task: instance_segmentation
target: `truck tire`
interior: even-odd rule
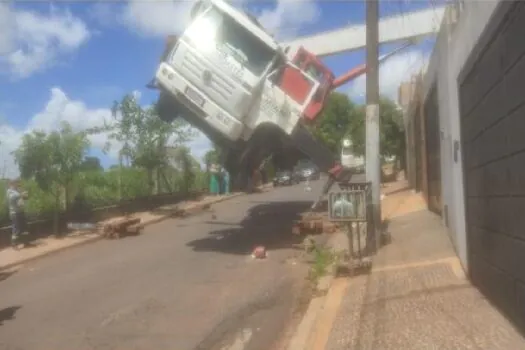
[[[155,108],[157,114],[160,119],[167,123],[171,123],[183,113],[184,106],[183,106],[175,99],[171,97],[166,93],[162,92],[160,95]]]
[[[232,181],[232,189],[239,191],[248,191],[250,175],[246,168],[245,164],[241,164],[240,157],[241,151],[237,149],[230,149],[227,154],[224,162],[224,166],[230,174]]]
[[[241,147],[232,150],[228,153],[225,165],[232,176],[234,188],[240,191],[252,192],[255,188],[255,184],[252,183],[252,178],[255,171],[266,157],[277,151],[280,137],[279,129],[270,124],[258,126],[248,142]],[[270,138],[274,142],[267,143]]]

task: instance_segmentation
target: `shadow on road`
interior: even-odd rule
[[[13,307],[9,307],[2,309],[0,309],[0,326],[2,326],[5,320],[6,321],[14,320],[16,312],[22,307],[20,306],[11,306]]]
[[[221,252],[231,254],[247,254],[251,252],[255,246],[261,245],[265,246],[268,250],[274,250],[284,248],[289,248],[293,245],[299,243],[303,240],[300,236],[292,234],[292,227],[294,220],[300,220],[300,213],[307,211],[311,205],[311,201],[297,201],[295,202],[275,202],[257,205],[250,209],[247,216],[238,224],[217,221],[213,223],[228,226],[236,226],[210,232],[210,236],[205,238],[192,241],[187,244],[195,251],[210,252],[208,251]]]
[[[4,271],[0,272],[0,282],[5,280],[10,277],[18,271],[16,270],[12,270],[14,271]]]

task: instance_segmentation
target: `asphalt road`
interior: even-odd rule
[[[305,293],[307,266],[293,261],[302,253],[291,245],[301,240],[291,235],[291,224],[297,213],[305,211],[316,197],[322,183],[314,182],[312,192],[306,192],[303,184],[240,197],[214,205],[210,211],[190,218],[168,220],[146,228],[142,235],[114,241],[103,241],[65,251],[24,266],[14,273],[0,278],[0,349],[19,350],[115,350],[157,349],[162,350],[222,349],[237,350],[278,349],[293,324]],[[270,256],[265,260],[252,260],[249,253],[258,244],[266,245]]]

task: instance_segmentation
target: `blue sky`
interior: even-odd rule
[[[150,1],[131,0],[119,2],[28,2],[0,3],[0,125],[0,176],[17,174],[9,152],[17,147],[21,136],[26,130],[37,129],[52,130],[62,120],[66,120],[79,129],[98,125],[107,117],[112,102],[133,91],[139,94],[141,103],[150,105],[156,98],[155,92],[145,89],[144,85],[153,76],[163,45],[163,38],[168,32],[178,33],[184,26],[190,2]],[[238,0],[250,11],[258,16],[264,25],[281,37],[301,36],[364,22],[364,1],[334,1],[296,0],[262,1]],[[432,48],[433,40],[427,40],[408,52],[392,59],[385,64],[384,70],[397,72],[381,76],[382,93],[393,96],[399,81],[407,78],[424,64]],[[381,16],[387,16],[435,6],[436,1],[385,0],[381,2]],[[363,51],[326,58],[325,62],[338,75],[365,61]],[[106,140],[103,134],[92,139],[92,154],[100,156],[105,166],[114,163],[118,144],[105,156],[99,149]],[[361,103],[364,89],[364,79],[362,78],[339,89]],[[196,157],[201,157],[209,145],[205,138],[200,136],[190,144]],[[380,48],[383,53],[391,49],[392,45]]]

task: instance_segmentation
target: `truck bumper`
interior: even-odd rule
[[[162,61],[156,73],[156,79],[159,84],[176,99],[194,112],[194,116],[183,116],[188,119],[193,118],[201,118],[231,141],[235,141],[240,138],[244,128],[244,125],[219,106],[212,101],[205,95],[200,92],[199,89],[189,82],[181,75],[169,65]]]

